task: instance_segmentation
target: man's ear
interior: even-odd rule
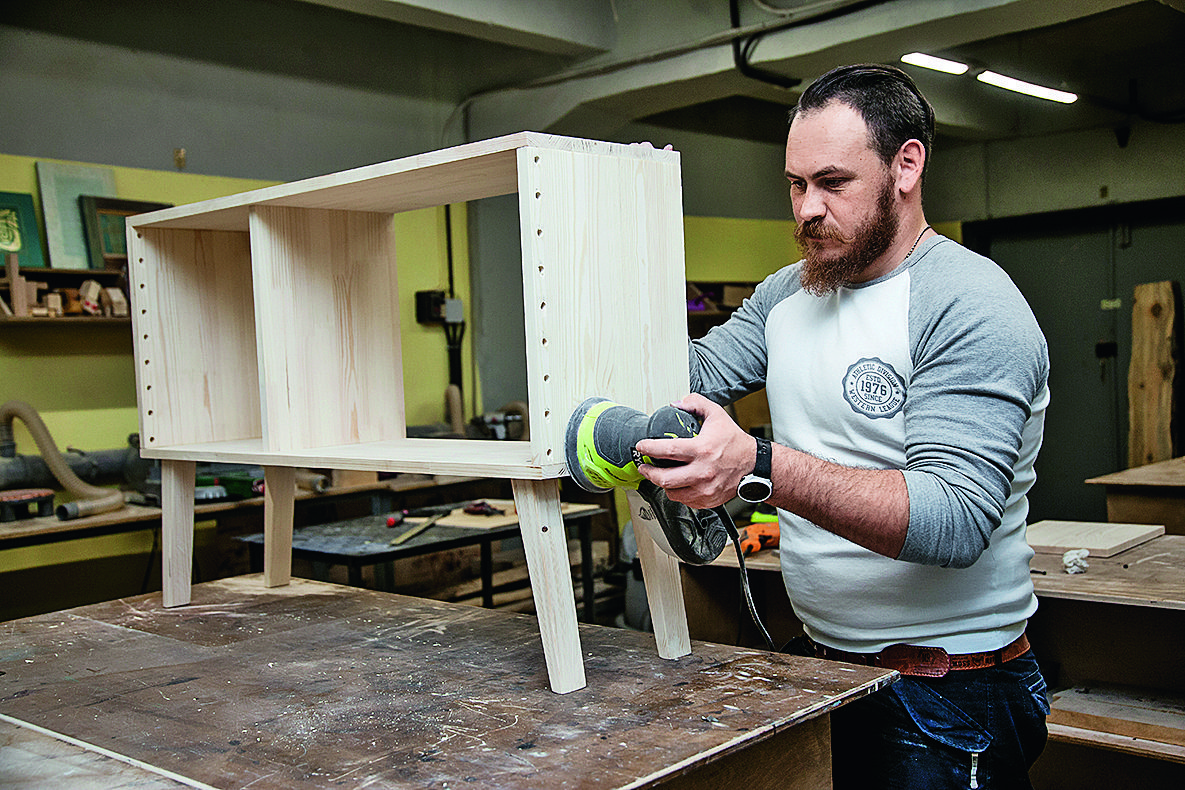
[[[894,173],[896,180],[896,188],[903,193],[909,193],[920,188],[922,175],[925,164],[926,150],[918,139],[910,139],[903,144],[894,161]]]

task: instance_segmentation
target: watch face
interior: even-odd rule
[[[772,495],[772,486],[769,481],[753,476],[748,476],[742,480],[738,488],[738,496],[745,501],[753,503],[763,502]]]

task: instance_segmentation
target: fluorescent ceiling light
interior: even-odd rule
[[[968,71],[969,65],[917,52],[914,52],[901,56],[900,60],[905,63],[954,75],[962,75]]]
[[[1075,102],[1078,98],[1076,94],[1048,88],[1019,80],[990,71],[984,71],[976,76],[979,81],[998,87],[1051,101],[1067,104]]]

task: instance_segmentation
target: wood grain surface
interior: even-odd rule
[[[196,585],[191,607],[165,609],[155,594],[3,623],[0,634],[0,713],[218,788],[504,787],[646,787],[734,754],[892,681],[892,672],[696,642],[692,654],[671,662],[656,657],[651,636],[619,629],[580,626],[589,687],[565,696],[549,691],[535,618],[295,579],[288,587],[266,588],[258,575]]]

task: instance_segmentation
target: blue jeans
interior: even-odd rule
[[[1049,712],[1046,685],[1031,651],[1002,665],[986,669],[953,671],[941,678],[903,677],[892,685],[831,712],[834,786],[837,790],[861,788],[928,790],[939,788],[1031,788],[1027,771],[1043,750],[1047,738],[1046,717]]]

